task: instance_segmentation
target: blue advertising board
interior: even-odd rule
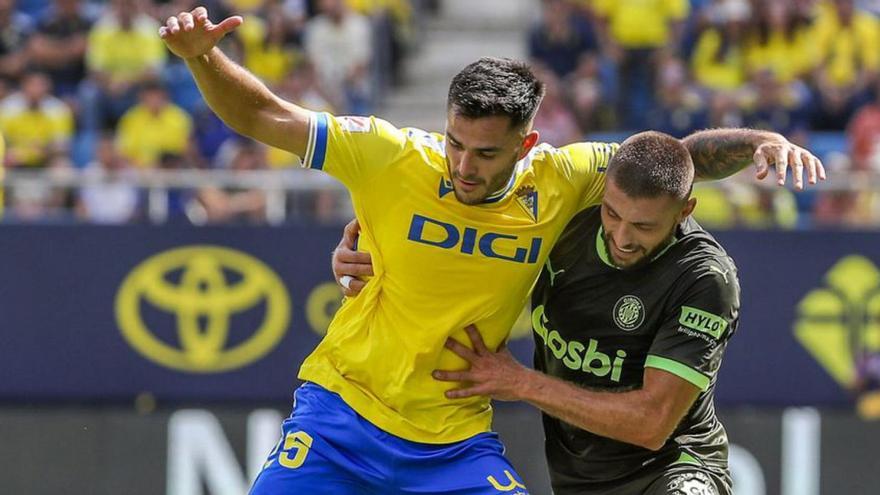
[[[329,269],[330,253],[341,233],[340,227],[294,226],[279,228],[223,227],[206,228],[133,226],[2,226],[0,304],[0,401],[125,401],[147,392],[161,401],[287,401],[296,385],[298,365],[318,343],[341,299]],[[716,234],[738,265],[743,294],[741,323],[727,351],[719,378],[718,401],[723,404],[844,405],[851,401],[845,387],[854,379],[854,359],[860,350],[880,350],[880,233],[732,231]],[[514,330],[511,348],[520,359],[530,363],[532,346],[528,315],[524,313]]]

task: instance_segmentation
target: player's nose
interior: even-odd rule
[[[622,222],[617,225],[615,230],[612,233],[612,237],[617,247],[624,249],[629,249],[633,245],[635,240],[630,229]]]
[[[473,156],[468,152],[463,152],[461,156],[457,166],[458,175],[463,178],[474,178],[477,174],[477,169],[474,164]]]

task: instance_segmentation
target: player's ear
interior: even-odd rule
[[[523,159],[534,147],[538,142],[540,135],[538,131],[533,129],[524,137],[522,144],[522,148],[518,157],[518,161],[519,160]]]
[[[698,200],[694,197],[690,197],[686,202],[683,209],[681,213],[681,219],[687,218],[688,216],[692,214],[695,208]]]

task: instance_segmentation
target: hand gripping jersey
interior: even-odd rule
[[[442,136],[415,129],[398,129],[377,118],[331,116],[317,113],[312,115],[310,140],[303,162],[305,167],[322,170],[340,180],[349,189],[362,229],[357,249],[371,253],[375,275],[356,298],[346,300],[334,318],[324,339],[301,367],[299,377],[337,393],[362,416],[381,429],[408,440],[426,443],[448,443],[462,440],[490,429],[491,409],[488,398],[446,400],[444,392],[458,385],[433,380],[431,372],[436,369],[465,369],[467,364],[443,346],[449,336],[469,343],[464,327],[476,323],[490,349],[502,344],[523,307],[554,242],[573,215],[600,200],[604,190],[604,170],[617,145],[581,143],[558,149],[541,144],[518,163],[508,185],[479,205],[466,206],[456,200],[448,172]]]
[[[599,206],[577,214],[558,241],[533,293],[533,324],[536,346],[535,369],[591,389],[619,392],[641,388],[645,367],[658,368],[676,375],[698,387],[702,393],[663,447],[657,452],[589,433],[550,416],[544,415],[547,457],[555,494],[612,493],[615,487],[637,484],[640,477],[657,477],[660,471],[682,464],[698,465],[729,486],[726,433],[716,417],[713,402],[716,376],[727,344],[739,321],[739,285],[734,264],[717,242],[690,217],[678,227],[675,241],[646,265],[629,270],[619,270],[611,265],[603,237]]]

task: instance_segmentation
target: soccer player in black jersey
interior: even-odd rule
[[[694,153],[704,164],[708,154],[728,175],[753,160],[779,162],[780,155],[761,156],[759,142],[783,138],[755,132],[755,145],[736,150],[717,146],[718,136],[706,135],[681,141],[658,132],[639,133],[623,143],[609,164],[603,202],[574,216],[555,246],[532,294],[532,318],[536,347],[534,371],[519,364],[506,349],[488,350],[475,326],[467,328],[471,346],[451,339],[446,346],[471,364],[467,371],[436,371],[434,377],[441,380],[465,383],[446,395],[451,398],[485,395],[500,400],[526,401],[542,409],[546,440],[546,453],[555,495],[610,494],[730,495],[732,489],[727,463],[727,437],[715,414],[713,399],[716,378],[727,343],[736,330],[739,311],[739,286],[734,263],[719,244],[690,217],[697,203],[690,195],[694,176]],[[334,260],[336,277],[350,271]],[[748,143],[751,131],[743,130],[740,143]],[[791,158],[797,161],[814,158],[804,151],[805,155]],[[341,252],[349,257],[344,240]]]
[[[719,244],[690,217],[696,203],[689,195],[694,171],[688,153],[677,139],[651,133],[639,136],[612,159],[602,205],[584,211],[572,220],[554,249],[532,296],[534,334],[536,341],[535,369],[563,380],[524,381],[539,390],[523,392],[524,398],[543,409],[547,458],[556,495],[600,493],[699,494],[730,494],[731,484],[727,466],[727,437],[715,414],[713,402],[715,380],[727,342],[736,330],[739,310],[739,287],[734,264]]]

